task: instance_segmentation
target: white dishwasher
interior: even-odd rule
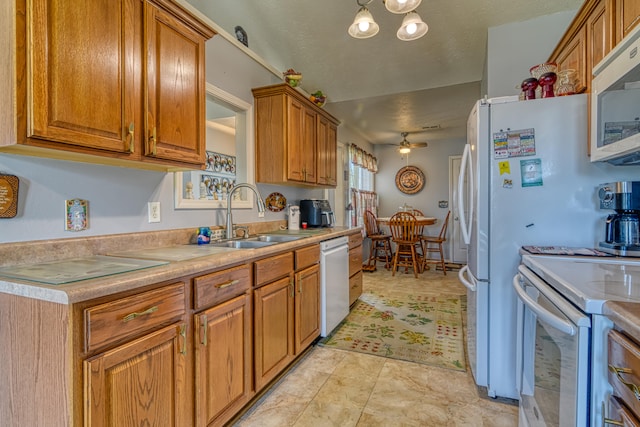
[[[349,267],[348,244],[348,237],[341,237],[325,241],[320,243],[321,255],[320,261],[321,273],[321,337],[327,337],[336,327],[349,313]]]

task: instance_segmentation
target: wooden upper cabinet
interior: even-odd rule
[[[147,74],[147,117],[145,155],[163,159],[199,165],[204,164],[206,144],[204,124],[205,120],[205,38],[193,29],[183,24],[167,12],[146,3]]]
[[[556,62],[558,66],[558,71],[563,70],[572,69],[576,70],[578,82],[577,83],[577,90],[580,90],[586,87],[588,79],[586,63],[586,28],[582,27],[571,39],[568,43],[564,45],[557,55],[550,60],[552,62]]]
[[[613,21],[611,0],[601,0],[595,7],[586,20],[587,52],[586,60],[588,76],[588,86],[590,91],[591,87],[592,73],[593,67],[597,64],[610,52],[613,47]]]
[[[205,162],[204,111],[205,89],[204,42],[215,34],[213,30],[192,16],[178,4],[168,0],[89,0],[81,2],[63,2],[51,0],[31,0],[16,0],[13,22],[16,32],[14,40],[16,80],[0,84],[1,88],[12,91],[16,99],[5,107],[15,119],[14,137],[0,139],[0,146],[5,151],[54,158],[155,169],[203,167]]]
[[[305,186],[335,186],[335,179],[327,179],[330,173],[335,177],[336,162],[338,120],[314,104],[301,93],[284,83],[265,87],[253,89],[255,102],[256,150],[256,181],[262,183],[281,184]]]
[[[64,2],[45,0],[35,0],[28,25],[32,40],[26,100],[29,104],[30,119],[27,123],[27,144],[37,144],[44,140],[61,144],[105,150],[117,153],[125,153],[127,158],[136,159],[135,141],[127,135],[131,125],[132,133],[141,128],[139,106],[136,100],[136,73],[140,74],[140,50],[135,48],[140,45],[140,29],[125,17],[140,15],[141,2],[131,0],[119,2],[103,1]]]
[[[625,37],[640,21],[640,2],[637,0],[616,0],[616,18],[615,43],[617,43]]]
[[[324,117],[318,116],[317,132],[318,156],[317,165],[318,163],[318,175],[317,180],[318,184],[333,186],[337,186],[337,127]]]

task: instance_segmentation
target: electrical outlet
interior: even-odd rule
[[[157,223],[161,221],[160,214],[160,202],[148,202],[148,222],[151,223]]]

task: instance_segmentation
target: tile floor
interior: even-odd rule
[[[517,406],[481,396],[469,370],[462,372],[353,352],[314,346],[312,350],[292,369],[234,425],[238,427],[269,426],[321,427],[325,426],[356,427],[398,426],[454,426],[509,427],[517,426]],[[393,278],[390,272],[379,267],[375,273],[364,273],[364,291],[395,286],[400,290],[429,295],[462,295],[467,292],[457,279],[457,271],[449,271],[445,277],[440,271],[429,270],[416,279],[412,274],[397,273]]]

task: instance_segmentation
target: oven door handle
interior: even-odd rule
[[[560,331],[568,335],[573,336],[577,333],[576,329],[572,323],[558,317],[541,306],[528,295],[521,285],[523,276],[519,273],[513,277],[513,286],[518,297],[538,318]]]

